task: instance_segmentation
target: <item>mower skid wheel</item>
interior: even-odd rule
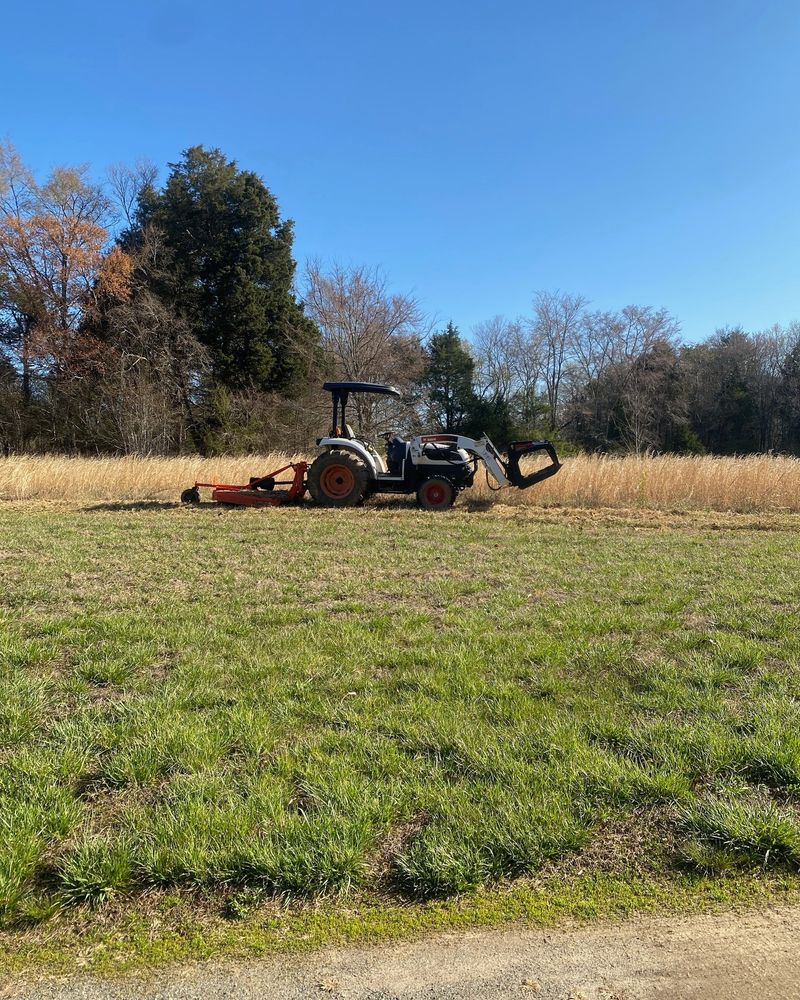
[[[183,491],[180,498],[182,504],[188,504],[195,505],[200,503],[201,501],[199,490],[195,485],[194,487],[188,488]]]
[[[511,484],[520,489],[526,489],[555,475],[561,468],[555,448],[551,442],[546,440],[533,440],[511,442],[508,448],[508,459],[506,465],[506,472]],[[520,459],[525,456],[540,451],[545,452],[550,459],[550,464],[527,475],[522,474],[519,465]]]
[[[307,482],[309,491],[316,502],[326,507],[352,507],[362,503],[369,485],[369,473],[365,464],[351,452],[333,450],[319,455],[309,468]]]

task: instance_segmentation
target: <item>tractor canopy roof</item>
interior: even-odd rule
[[[373,393],[394,396],[392,397],[401,398],[401,393],[396,387],[384,384],[350,381],[344,381],[340,382],[325,382],[322,386],[323,390],[339,395],[346,400],[348,393],[356,392]]]

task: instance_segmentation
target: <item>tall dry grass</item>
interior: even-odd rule
[[[738,458],[699,456],[616,456],[584,455],[564,460],[562,468],[556,476],[526,491],[506,490],[499,494],[508,503],[526,503],[583,507],[639,507],[664,510],[681,509],[701,509],[742,512],[777,511],[800,512],[800,459],[760,455]]]
[[[510,488],[492,494],[480,472],[472,496],[493,497],[497,502],[537,506],[606,507],[639,507],[657,509],[704,509],[741,512],[774,511],[800,512],[800,459],[765,456],[738,458],[691,457],[614,457],[588,455],[565,459],[560,474],[525,492]],[[259,456],[234,456],[206,459],[195,456],[167,457],[75,458],[55,455],[35,456],[20,455],[0,458],[0,500],[122,501],[176,500],[184,488],[198,481],[246,482],[250,475],[266,474],[289,461],[289,456],[277,453]]]
[[[9,500],[138,501],[151,500],[177,500],[182,490],[198,481],[211,482],[246,483],[251,475],[267,474],[290,461],[290,457],[279,452],[263,456],[227,456],[218,458],[137,456],[90,458],[55,455],[21,455],[0,457],[0,499]]]

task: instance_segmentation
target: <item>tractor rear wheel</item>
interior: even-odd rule
[[[442,511],[451,508],[456,498],[456,490],[451,481],[442,477],[433,477],[425,480],[421,483],[417,491],[417,503],[421,509],[433,511]]]
[[[332,451],[319,455],[308,470],[308,489],[316,502],[329,507],[342,507],[355,506],[362,502],[369,482],[369,473],[365,464],[353,454],[345,451]]]

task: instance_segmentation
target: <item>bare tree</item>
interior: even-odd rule
[[[659,342],[663,341],[674,344],[679,336],[680,327],[677,321],[667,310],[630,305],[624,308],[619,315],[618,343],[614,347],[614,361],[633,359],[647,353]]]
[[[480,324],[473,329],[474,352],[477,366],[476,377],[479,392],[484,398],[493,399],[502,398],[508,405],[509,411],[520,427],[532,428],[541,414],[540,393],[544,359],[540,332],[531,324],[519,319],[509,320],[501,316],[497,316]]]
[[[166,453],[184,450],[192,430],[193,388],[210,369],[207,353],[194,336],[187,323],[176,315],[149,291],[141,289],[131,301],[121,303],[111,314],[113,339],[103,354],[99,393],[101,414],[113,431],[112,440],[115,447],[127,453]]]
[[[573,377],[582,383],[588,383],[601,377],[608,365],[614,363],[617,357],[617,346],[620,340],[621,326],[620,316],[616,313],[596,311],[584,314],[580,323],[575,326],[569,347],[569,351]]]
[[[476,380],[481,393],[485,396],[492,398],[501,397],[507,400],[511,397],[516,388],[515,356],[518,344],[519,334],[518,325],[498,315],[475,326],[473,330],[473,351],[476,362]]]
[[[660,451],[670,445],[675,428],[685,422],[687,414],[686,399],[679,358],[675,345],[665,338],[654,342],[637,357],[620,362],[616,367],[619,371],[619,398],[615,415],[621,440],[626,447],[638,455],[650,451]]]
[[[591,427],[590,439],[599,444],[610,441],[614,423],[618,421],[623,394],[628,397],[628,410],[638,426],[642,426],[645,399],[638,399],[637,384],[646,369],[636,363],[639,359],[649,356],[659,344],[677,345],[679,326],[666,310],[655,310],[648,307],[628,306],[620,312],[585,312],[573,330],[568,350],[568,366],[569,406],[572,421],[579,419],[584,427]],[[633,433],[634,449],[639,448],[642,434]]]
[[[574,342],[576,331],[581,324],[587,300],[582,297],[557,292],[538,292],[534,300],[534,315],[530,323],[531,334],[541,346],[543,359],[542,376],[547,400],[549,425],[551,429],[557,428],[561,390],[569,359],[570,346]]]
[[[154,186],[158,175],[158,169],[150,160],[140,159],[132,165],[117,163],[110,166],[107,171],[107,183],[111,199],[124,225],[130,228],[134,225],[136,210],[140,197],[144,191]]]
[[[797,330],[776,325],[768,330],[752,334],[755,357],[752,375],[754,392],[756,396],[759,421],[759,446],[762,451],[768,451],[778,447],[782,436],[782,429],[780,425],[780,408],[781,386],[785,362],[796,340]]]
[[[333,264],[326,271],[320,261],[312,261],[306,266],[304,299],[307,312],[321,330],[325,350],[336,375],[343,380],[388,382],[402,389],[410,389],[424,367],[424,354],[421,344],[423,321],[421,309],[413,296],[390,292],[384,274],[377,268]],[[358,420],[365,434],[373,432],[377,425],[390,419],[385,399],[362,395],[354,398]]]
[[[146,278],[159,275],[167,263],[159,230],[145,229],[141,243],[131,255],[115,246],[106,256],[85,309],[77,341],[78,348],[64,358],[64,378],[50,388],[48,403],[54,422],[51,438],[72,449],[91,447],[128,453],[170,453],[197,445],[198,419],[211,368],[208,353],[196,338],[188,322],[149,288]]]

